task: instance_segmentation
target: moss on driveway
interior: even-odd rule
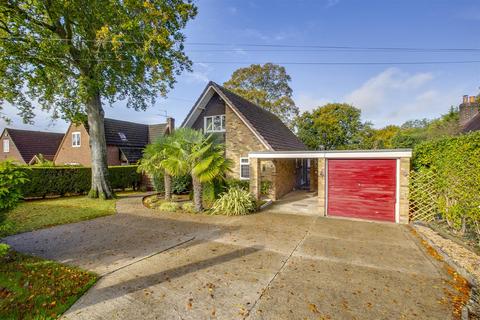
[[[0,257],[0,319],[55,319],[64,312],[87,290],[96,282],[97,278],[95,274],[51,261],[14,252],[10,252],[6,257]]]
[[[69,197],[43,200],[27,201],[21,203],[14,209],[8,212],[0,213],[0,238],[6,236],[35,230],[52,226],[81,221],[109,215],[115,213],[115,206],[116,200],[109,200],[93,199],[83,196]]]

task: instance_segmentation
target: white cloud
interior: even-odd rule
[[[206,83],[210,80],[209,75],[211,71],[211,67],[207,64],[203,63],[195,63],[193,67],[193,72],[187,73],[186,72],[186,76],[187,82],[195,82]]]
[[[419,73],[411,75],[396,68],[389,68],[368,80],[357,89],[346,95],[344,99],[347,102],[358,106],[367,112],[376,112],[378,109],[383,108],[386,101],[392,94],[399,93],[406,95],[410,94],[414,91],[419,89],[434,78],[432,73]]]
[[[297,98],[294,99],[297,107],[299,108],[301,112],[304,111],[309,111],[317,107],[322,106],[329,102],[333,102],[332,101],[325,98],[317,98],[310,95],[306,93],[300,93]]]
[[[341,1],[339,0],[327,0],[326,8],[328,8],[332,7],[336,5]]]

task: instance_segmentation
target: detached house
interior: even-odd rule
[[[17,163],[22,164],[33,164],[37,162],[39,155],[42,155],[45,160],[53,160],[55,154],[64,136],[62,133],[56,133],[5,128],[0,137],[1,142],[0,161],[7,160],[12,160]]]
[[[467,133],[467,132],[480,130],[480,103],[477,99],[477,97],[473,96],[464,95],[463,100],[459,107],[459,112],[460,124],[463,132]]]
[[[258,200],[261,196],[263,182],[268,181],[270,186],[269,198],[275,201],[292,191],[300,189],[308,189],[309,193],[297,191],[313,201],[308,204],[298,202],[298,206],[314,206],[317,214],[324,216],[336,216],[404,223],[408,223],[408,184],[411,150],[373,150],[311,151],[286,127],[280,119],[270,112],[248,101],[214,82],[210,81],[182,124],[182,127],[188,127],[217,135],[225,146],[225,157],[231,160],[234,165],[228,177],[249,180],[250,191]],[[295,206],[290,200],[286,200],[289,204]]]
[[[146,145],[154,141],[157,137],[171,133],[174,129],[174,118],[167,118],[167,122],[162,124],[148,125],[106,118],[104,120],[105,135],[107,147],[107,162],[109,166],[118,165],[135,164],[142,156],[142,152]],[[89,142],[88,124],[72,124],[69,127],[54,158],[55,165],[76,165],[91,166],[91,152]]]
[[[250,168],[249,153],[255,151],[291,151],[306,150],[305,146],[285,124],[276,116],[270,112],[254,104],[221,86],[210,81],[182,124],[182,127],[188,127],[217,135],[225,145],[225,156],[233,162],[232,172],[228,174],[230,178],[243,179],[250,179]],[[297,181],[297,174],[301,169],[300,162],[291,159],[283,160],[267,161],[262,164],[262,176],[264,181],[271,181],[271,195],[275,200],[296,187],[300,187],[301,181]],[[283,176],[288,175],[290,179]]]

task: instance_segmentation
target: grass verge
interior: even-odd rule
[[[55,262],[22,254],[12,251],[0,259],[0,319],[55,319],[64,312],[96,282],[97,278],[95,274]]]
[[[93,199],[82,196],[70,197],[42,200],[26,201],[21,203],[15,208],[7,212],[0,213],[0,238],[6,236],[48,227],[63,224],[81,221],[109,215],[115,213],[115,200],[107,200]]]

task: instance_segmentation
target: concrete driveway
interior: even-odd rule
[[[4,239],[17,250],[77,265],[103,275],[99,282],[82,297],[63,317],[70,319],[350,319],[452,319],[452,293],[451,281],[442,264],[431,258],[406,226],[322,218],[316,216],[279,213],[274,210],[244,217],[225,217],[178,214],[160,214],[143,207],[138,196],[118,201],[116,215],[9,237]]]

